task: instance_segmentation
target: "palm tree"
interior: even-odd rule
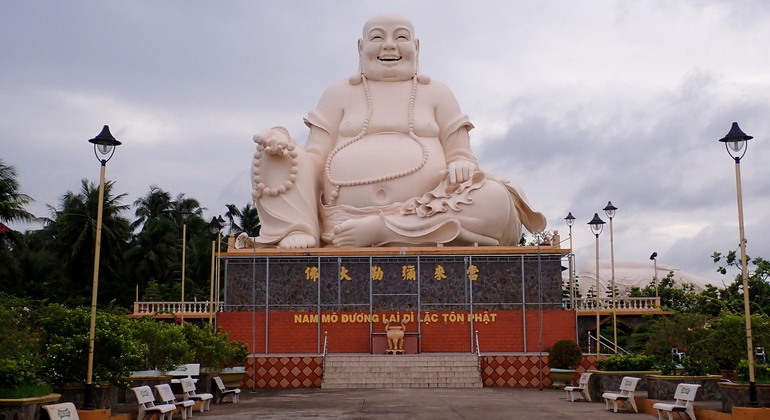
[[[145,225],[149,220],[162,217],[169,217],[172,208],[171,194],[155,185],[151,185],[148,194],[134,201],[133,205],[136,206],[135,215],[138,219],[131,223],[131,228],[135,229],[141,226],[143,230]]]
[[[177,267],[181,252],[178,241],[177,229],[172,220],[165,217],[157,217],[147,221],[142,232],[138,234],[132,242],[131,248],[127,250],[124,256],[125,265],[130,269],[129,275],[134,278],[134,283],[142,287],[153,281],[159,284],[171,284],[173,280],[172,273]]]
[[[225,204],[228,210],[225,214],[230,223],[230,228],[228,233],[233,233],[237,234],[245,231],[249,236],[253,237],[258,236],[261,226],[257,209],[250,204],[246,204],[242,209],[238,209],[235,204]]]
[[[242,216],[241,212],[235,204],[226,204],[227,211],[225,215],[229,222],[229,229],[228,233],[239,233],[243,231],[241,227],[236,223],[236,217],[239,221]]]
[[[246,204],[241,210],[241,218],[240,225],[243,231],[247,233],[249,236],[254,237],[258,236],[260,231],[261,226],[257,209],[250,204]]]
[[[194,198],[186,198],[184,193],[179,193],[171,203],[171,212],[178,225],[182,226],[182,212],[187,211],[190,216],[196,216],[201,218],[205,208],[202,208],[198,200]]]
[[[19,192],[19,185],[17,179],[17,173],[14,167],[6,164],[0,158],[0,223],[5,223],[17,221],[27,222],[36,221],[35,216],[25,210],[23,206],[33,200],[27,195]]]
[[[20,193],[17,178],[17,173],[14,167],[6,164],[0,159],[0,290],[8,292],[15,290],[17,286],[23,284],[22,268],[19,261],[22,253],[27,249],[26,243],[22,234],[10,228],[6,224],[14,221],[29,222],[37,220],[35,216],[25,210],[24,206],[32,200],[28,195]]]
[[[59,208],[51,208],[53,215],[50,226],[54,239],[54,249],[64,262],[65,272],[69,275],[70,291],[84,291],[85,294],[78,297],[88,302],[89,282],[93,275],[93,267],[99,190],[97,186],[83,178],[80,193],[68,192],[61,197]],[[102,225],[100,276],[106,283],[117,282],[116,270],[121,264],[121,257],[130,236],[130,223],[118,214],[130,207],[120,203],[126,194],[112,196],[113,181],[105,183]],[[117,289],[114,293],[120,293]]]

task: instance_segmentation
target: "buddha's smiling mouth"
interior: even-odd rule
[[[397,62],[401,60],[403,56],[394,56],[386,55],[384,56],[379,56],[376,58],[380,61],[385,62]]]

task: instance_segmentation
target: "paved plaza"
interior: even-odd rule
[[[552,389],[491,387],[458,389],[436,388],[429,389],[421,388],[330,390],[322,390],[317,388],[295,389],[243,390],[240,403],[212,404],[211,411],[204,413],[194,412],[194,418],[212,420],[291,419],[396,419],[400,420],[431,419],[451,420],[456,419],[524,419],[528,420],[547,419],[616,419],[653,419],[649,414],[635,413],[629,409],[621,408],[618,413],[604,410],[604,403],[568,402],[565,391]]]

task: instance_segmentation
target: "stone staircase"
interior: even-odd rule
[[[326,354],[321,389],[382,388],[475,388],[483,386],[478,366],[478,358],[476,354],[468,353],[443,353],[439,354],[377,355],[360,354]]]

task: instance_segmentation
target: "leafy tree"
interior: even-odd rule
[[[82,179],[80,193],[68,192],[61,197],[58,208],[52,208],[53,218],[47,228],[53,240],[52,245],[54,252],[61,258],[68,281],[62,288],[67,291],[63,296],[67,296],[66,303],[83,304],[90,302],[90,284],[93,274],[93,268],[99,191],[99,187]],[[125,284],[117,277],[117,269],[122,263],[122,256],[130,235],[130,227],[128,221],[119,214],[129,207],[120,203],[126,194],[113,195],[112,191],[114,183],[110,181],[105,184],[100,257],[100,282],[105,286],[100,296],[104,299],[125,298],[126,294]]]
[[[130,224],[133,230],[141,226],[143,231],[146,227],[146,223],[151,220],[162,218],[167,218],[171,219],[170,214],[172,208],[171,194],[154,185],[151,185],[148,194],[134,201],[135,213],[136,220]]]
[[[665,310],[672,310],[680,312],[695,312],[698,301],[697,297],[698,293],[694,291],[693,285],[688,283],[677,285],[673,272],[669,272],[664,278],[659,280],[656,285],[654,280],[642,289],[636,286],[632,287],[630,293],[630,297],[647,297],[660,296],[661,308]]]
[[[14,167],[6,164],[0,158],[0,223],[5,223],[18,221],[27,222],[35,221],[36,217],[24,209],[24,206],[33,200],[27,195],[19,192],[19,185],[17,179],[17,173]]]
[[[230,226],[228,234],[237,234],[245,231],[250,237],[255,237],[259,235],[261,226],[257,209],[250,204],[246,204],[243,208],[239,209],[233,204],[227,204],[226,207],[228,210],[225,214],[225,216],[229,221]]]
[[[130,277],[134,279],[136,285],[142,287],[153,281],[157,283],[169,284],[174,281],[172,275],[181,257],[181,246],[177,232],[177,228],[172,220],[166,217],[157,217],[147,221],[142,231],[137,235],[124,255],[124,261],[130,269]]]
[[[24,252],[27,248],[23,235],[7,226],[6,223],[15,222],[30,222],[36,220],[35,216],[25,210],[24,206],[32,200],[29,196],[20,192],[15,168],[5,164],[0,158],[0,291],[13,292],[17,290],[18,286],[24,283],[18,256],[22,252]]]
[[[753,258],[747,257],[747,267],[751,313],[770,314],[770,261],[760,257]],[[733,281],[719,294],[719,298],[722,302],[725,308],[734,312],[743,312],[743,283],[741,269],[741,261],[736,251],[730,251],[724,256],[718,252],[713,252],[712,257],[714,263],[720,264],[716,271],[726,276],[729,270],[736,273]]]

